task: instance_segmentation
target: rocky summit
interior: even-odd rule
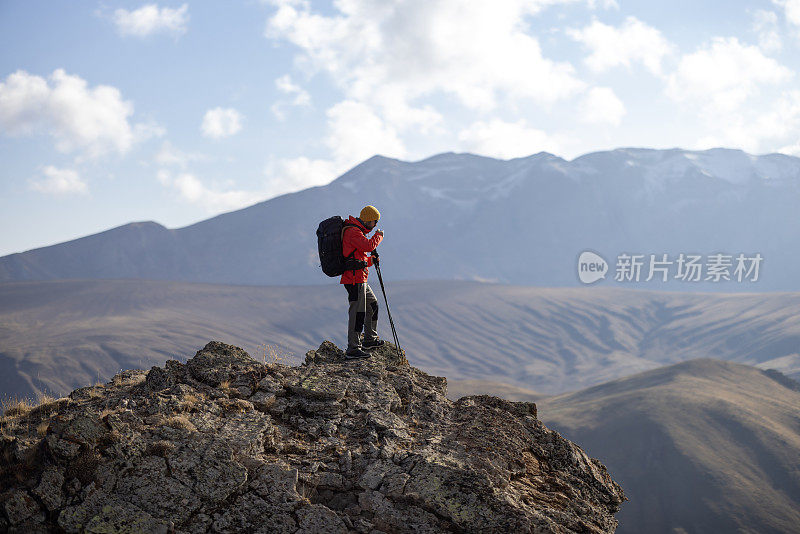
[[[65,398],[5,410],[0,441],[0,532],[293,533],[436,533],[440,532],[523,533],[614,532],[617,522],[613,517],[626,497],[601,463],[539,421],[535,404],[482,395],[463,397],[454,402],[446,398],[446,379],[428,375],[411,365],[390,343],[376,350],[370,359],[345,362],[343,352],[327,340],[298,366],[256,361],[240,348],[212,341],[185,364],[174,359],[147,371],[122,371],[107,384],[78,389]]]

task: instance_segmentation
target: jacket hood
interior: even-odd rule
[[[369,232],[369,228],[368,230],[359,219],[350,215],[347,221],[349,223],[351,223],[357,226],[362,232],[367,233]]]

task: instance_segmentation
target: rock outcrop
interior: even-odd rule
[[[264,533],[613,532],[617,523],[613,516],[624,499],[623,490],[611,479],[604,466],[537,420],[536,405],[481,395],[451,401],[446,398],[446,379],[429,375],[413,367],[387,343],[366,360],[344,361],[342,351],[328,341],[307,354],[303,366],[258,363],[240,348],[212,341],[185,364],[173,360],[147,371],[124,371],[106,385],[78,389],[68,397],[4,418],[0,448],[0,532],[259,532]]]

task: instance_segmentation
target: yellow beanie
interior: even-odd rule
[[[359,218],[365,222],[374,221],[378,221],[380,218],[380,213],[373,205],[368,205],[361,210]]]

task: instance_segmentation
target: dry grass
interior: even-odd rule
[[[254,351],[254,358],[265,364],[289,364],[293,358],[293,354],[284,351],[275,345],[269,344],[260,344]]]
[[[106,419],[109,415],[120,412],[120,408],[110,409],[111,408],[107,408],[105,409],[104,409],[99,413],[98,418],[102,421]]]
[[[37,400],[39,407],[55,403],[58,399],[55,397],[45,393],[39,396]]]
[[[122,372],[112,377],[111,384],[114,386],[132,386],[137,385],[143,382],[146,377],[146,373],[138,373],[134,374],[130,372]]]
[[[28,415],[39,416],[47,416],[58,410],[59,404],[68,399],[58,399],[48,394],[40,394],[36,399],[12,397],[0,400],[0,411],[2,411],[3,418],[14,417],[23,417]]]
[[[0,435],[11,435],[22,430],[25,434],[30,434],[32,428],[36,427],[36,436],[45,437],[52,416],[58,411],[61,406],[70,402],[68,398],[56,398],[47,394],[41,394],[34,400],[27,398],[7,398],[0,401],[0,408],[4,414],[0,418]]]
[[[48,417],[48,418],[58,411],[62,404],[66,404],[70,402],[68,398],[62,398],[58,399],[45,393],[38,398],[38,404],[31,409],[30,416]]]
[[[3,399],[0,404],[1,404],[4,419],[11,417],[21,417],[27,415],[36,405],[34,402],[27,398],[22,398],[12,397],[14,398]]]
[[[104,397],[104,385],[96,383],[92,388],[88,390],[87,394],[90,399],[95,399]]]
[[[193,423],[186,417],[182,415],[175,415],[166,419],[163,423],[164,426],[169,426],[173,428],[178,428],[186,430],[191,432],[195,432],[198,430]]]
[[[13,435],[17,430],[19,426],[18,422],[14,417],[7,418],[3,417],[5,418],[0,418],[0,435],[7,436]]]
[[[300,480],[297,484],[296,489],[303,503],[308,504],[312,503],[311,499],[317,492],[316,485]]]
[[[37,427],[37,435],[42,438],[46,436],[50,423],[49,419],[40,423]]]
[[[197,411],[198,405],[206,400],[205,394],[201,393],[189,393],[182,398],[179,405],[180,410],[186,412],[192,412]]]
[[[222,407],[226,412],[239,413],[243,413],[249,411],[253,409],[253,405],[248,401],[241,399],[234,399],[226,400],[222,399],[224,400],[220,403]]]

